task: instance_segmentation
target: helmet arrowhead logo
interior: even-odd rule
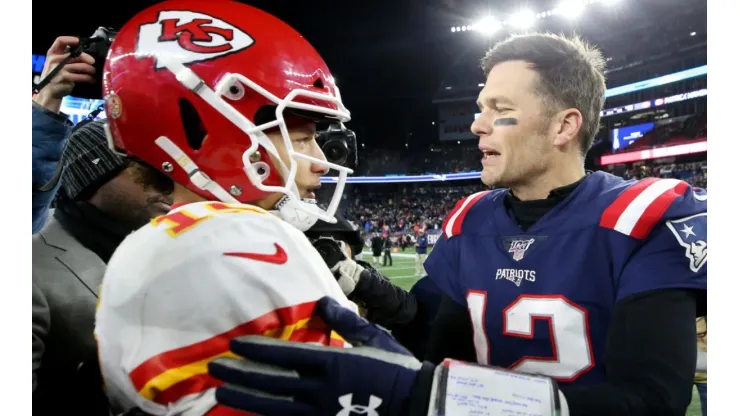
[[[236,27],[220,19],[201,13],[186,11],[171,11],[159,12],[157,23],[143,24],[139,29],[136,54],[138,58],[154,57],[156,61],[155,68],[159,69],[165,67],[156,57],[165,54],[170,57],[176,57],[177,61],[185,65],[210,60],[243,50],[252,45],[254,41],[248,34]]]

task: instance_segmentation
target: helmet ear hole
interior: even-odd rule
[[[246,93],[244,85],[237,81],[234,82],[228,89],[226,93],[226,97],[232,100],[240,100],[244,97]]]
[[[179,99],[180,116],[189,147],[193,150],[198,151],[202,146],[207,136],[207,132],[201,118],[192,103],[185,99]]]
[[[264,105],[258,109],[254,116],[254,123],[258,126],[276,120],[276,116],[275,112],[277,107],[273,105]]]
[[[264,181],[269,177],[270,173],[270,168],[268,164],[260,161],[252,164],[251,168],[254,169],[255,173],[260,177],[261,181]]]
[[[316,88],[320,89],[324,89],[324,84],[322,79],[321,78],[317,78],[313,83],[313,86]]]

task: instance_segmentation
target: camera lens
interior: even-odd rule
[[[315,245],[316,249],[319,253],[322,258],[330,258],[333,253],[332,254],[331,246],[327,246],[327,244],[321,242]]]
[[[326,142],[322,148],[322,150],[326,157],[329,162],[340,165],[344,165],[347,161],[349,151],[346,144],[342,141],[338,140],[331,140]]]
[[[341,250],[337,242],[330,238],[320,238],[313,241],[313,245],[328,267],[331,268],[333,267],[341,260],[342,256]]]

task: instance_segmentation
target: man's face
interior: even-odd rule
[[[478,103],[481,113],[471,126],[471,131],[479,137],[479,147],[483,153],[482,164],[482,182],[489,186],[510,187],[519,185],[535,178],[545,170],[552,148],[550,136],[548,115],[535,89],[539,75],[523,61],[509,61],[495,65],[489,74],[485,85],[478,98]]]
[[[132,229],[137,229],[149,222],[154,217],[165,214],[170,210],[172,202],[172,196],[163,194],[155,190],[143,185],[142,177],[135,165],[127,168],[98,189],[91,199],[91,202],[104,212]]]
[[[321,187],[320,180],[321,176],[327,174],[329,169],[328,167],[298,158],[295,182],[302,199],[316,199],[315,192]],[[322,160],[326,160],[322,151],[315,140],[316,132],[316,126],[312,121],[305,124],[289,128],[288,130],[293,149],[296,152]],[[289,170],[291,166],[291,162],[280,131],[266,133],[275,146],[281,159]]]

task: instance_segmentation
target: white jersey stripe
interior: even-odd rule
[[[463,203],[459,208],[452,216],[449,221],[448,221],[444,231],[447,238],[449,238],[453,235],[453,231],[456,223],[460,215],[466,211],[466,207],[473,201],[474,201],[476,196],[490,191],[481,191],[467,197]]]
[[[632,201],[628,205],[620,216],[614,228],[615,230],[627,235],[631,235],[635,226],[645,213],[650,205],[660,197],[665,192],[677,186],[682,181],[675,179],[663,179],[654,182],[646,188]]]

